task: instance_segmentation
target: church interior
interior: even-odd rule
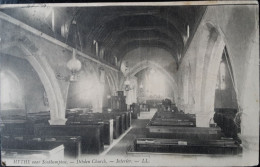
[[[71,159],[78,163],[83,163],[83,159],[90,157],[132,157],[131,165],[141,165],[132,160],[139,157],[149,157],[144,163],[162,164],[162,158],[166,165],[174,165],[210,163],[216,162],[221,166],[228,162],[232,164],[253,164],[258,162],[259,141],[259,31],[258,8],[257,4],[219,5],[154,5],[104,5],[46,6],[16,7],[8,6],[0,9],[0,79],[1,149],[2,160],[25,159]],[[107,161],[96,160],[96,163],[107,163]]]

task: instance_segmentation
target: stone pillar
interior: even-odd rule
[[[240,106],[242,111],[241,118],[241,133],[240,137],[242,141],[243,149],[243,157],[247,161],[253,164],[258,164],[259,150],[259,64],[256,62],[259,62],[259,43],[258,39],[259,35],[256,35],[256,38],[253,44],[254,45],[251,51],[251,55],[248,61],[247,69],[245,75],[245,81],[243,87],[241,91],[241,96],[239,96],[240,102]]]

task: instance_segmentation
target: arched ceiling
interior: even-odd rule
[[[176,6],[174,7],[105,7],[99,8],[79,9],[77,12],[77,21],[80,25],[79,26],[84,35],[84,45],[90,48],[94,40],[98,41],[99,45],[107,51],[111,52],[111,54],[118,57],[118,60],[122,60],[126,53],[137,47],[157,47],[165,49],[171,53],[177,61],[177,55],[182,54],[185,46],[185,38],[187,35],[187,26],[188,24],[191,31],[202,14],[202,7],[184,7]]]
[[[44,32],[68,43],[69,45],[72,40],[70,30],[68,35],[63,38],[59,38],[58,33],[61,33],[61,27],[67,22],[69,28],[73,19],[76,21],[77,25],[79,40],[78,44],[83,52],[95,54],[94,40],[98,42],[99,49],[101,48],[105,51],[104,53],[111,56],[116,56],[120,62],[128,52],[139,47],[156,47],[164,49],[171,53],[177,63],[179,62],[178,55],[181,55],[185,49],[187,41],[187,27],[188,25],[190,30],[189,34],[192,36],[201,17],[205,11],[205,7],[201,6],[129,6],[110,6],[108,7],[93,7],[53,8],[55,20],[55,27],[57,27],[54,33],[50,32],[50,20],[48,20],[51,14],[45,11],[45,17],[37,17],[37,12],[32,9],[18,9],[20,10],[5,9],[2,11]],[[27,10],[32,10],[35,15],[29,15]],[[40,25],[36,25],[41,21],[46,22]],[[29,20],[25,17],[30,18]]]

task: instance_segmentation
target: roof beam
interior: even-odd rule
[[[48,41],[64,48],[72,52],[72,47],[50,36],[24,23],[20,21],[15,19],[12,17],[1,12],[0,13],[0,19],[1,19],[19,27],[31,33],[40,38],[42,38]],[[87,59],[97,63],[114,71],[118,72],[120,70],[110,65],[104,63],[95,58],[88,55],[82,52],[77,50],[78,55],[79,55]]]

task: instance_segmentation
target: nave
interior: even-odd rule
[[[202,5],[190,2],[186,4],[164,3],[156,5],[152,3],[142,4],[95,4],[53,5],[17,6],[0,6],[0,91],[1,161],[8,166],[62,166],[160,166],[210,166],[214,163],[224,166],[253,165],[258,163],[259,148],[259,47],[258,4],[253,2],[239,2],[235,5],[223,1]]]

